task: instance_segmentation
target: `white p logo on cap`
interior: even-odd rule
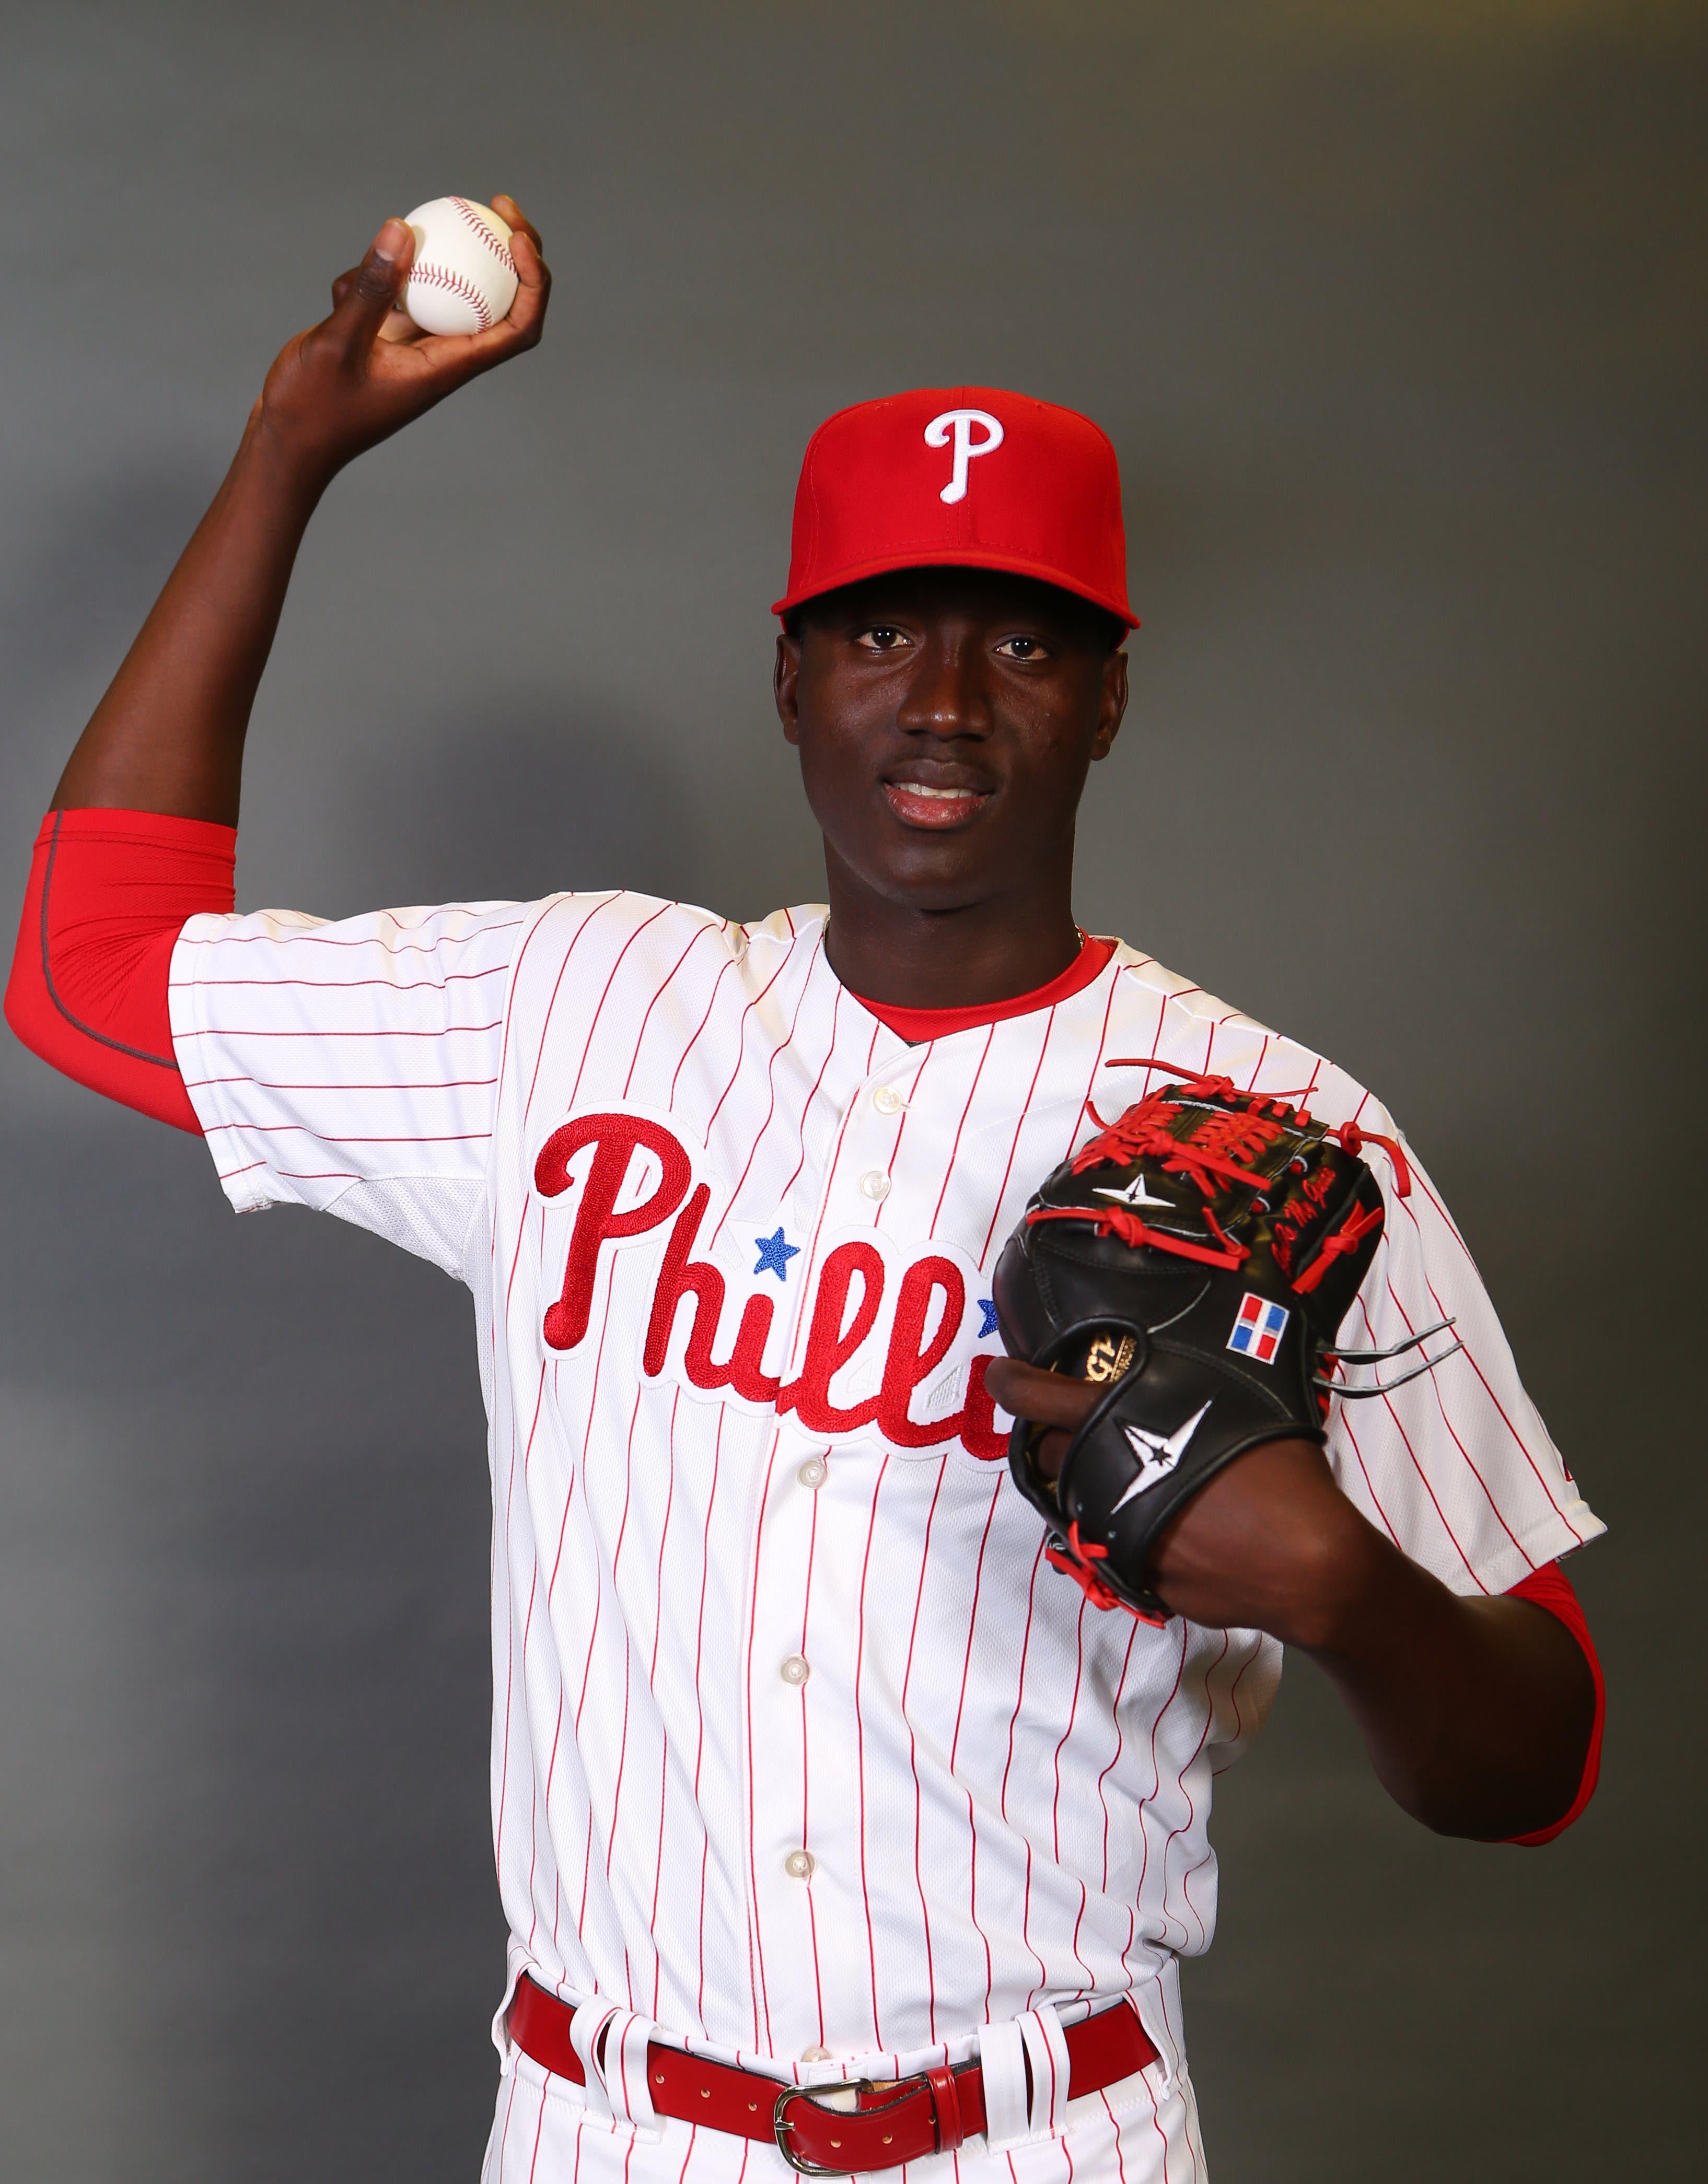
[[[949,445],[952,437],[953,454],[952,479],[941,491],[940,499],[946,504],[957,503],[965,497],[968,488],[968,471],[970,460],[991,453],[1003,443],[1004,430],[999,421],[987,412],[974,409],[958,409],[940,414],[925,426],[924,437],[927,445],[937,448]],[[971,436],[974,426],[983,427],[986,437],[974,443]]]

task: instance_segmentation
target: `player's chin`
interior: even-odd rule
[[[863,861],[865,875],[877,894],[894,904],[916,912],[933,914],[963,911],[1002,892],[1009,861],[1005,855],[991,855],[976,836],[963,835],[937,839],[922,850],[917,844],[886,844]]]

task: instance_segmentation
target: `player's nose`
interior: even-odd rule
[[[991,732],[992,722],[980,646],[951,638],[934,638],[921,646],[896,719],[904,732],[944,738],[984,737]]]

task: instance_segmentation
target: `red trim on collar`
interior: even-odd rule
[[[911,1044],[921,1043],[1051,1007],[1086,989],[1098,978],[1111,959],[1117,944],[1114,939],[1087,935],[1077,956],[1054,980],[1031,991],[999,1001],[941,1009],[911,1008],[885,1004],[856,994],[860,1005],[899,1037]]]

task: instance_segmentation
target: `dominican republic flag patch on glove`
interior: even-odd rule
[[[1287,1307],[1248,1292],[1244,1295],[1226,1347],[1265,1364],[1273,1361],[1290,1315]]]

